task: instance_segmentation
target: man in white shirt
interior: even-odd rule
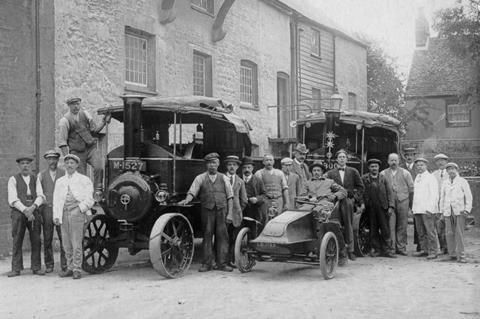
[[[26,230],[27,228],[30,236],[31,250],[31,268],[34,275],[45,275],[45,272],[41,270],[41,243],[40,239],[41,227],[41,217],[38,211],[38,207],[42,204],[42,198],[37,195],[35,178],[31,171],[31,163],[34,159],[28,156],[24,156],[15,159],[19,166],[20,172],[15,175],[10,177],[8,181],[8,202],[11,208],[12,230],[13,241],[12,254],[12,270],[8,273],[8,277],[15,277],[20,275],[23,268],[23,253],[22,248]]]
[[[438,185],[434,176],[428,172],[427,167],[428,161],[425,159],[420,157],[415,160],[415,164],[418,172],[414,184],[414,192],[412,210],[417,228],[419,238],[422,250],[413,254],[417,257],[427,256],[427,259],[433,259],[437,258],[437,250],[438,250],[435,225],[436,216],[435,216],[438,210]]]
[[[60,273],[60,277],[68,277],[73,276],[73,279],[81,279],[81,268],[83,256],[83,245],[84,227],[87,215],[91,215],[91,209],[94,203],[93,194],[93,185],[88,177],[77,172],[80,161],[79,157],[73,154],[67,154],[64,159],[66,174],[57,180],[53,195],[53,218],[55,225],[61,225],[61,229],[64,249],[67,261],[67,270]]]
[[[437,168],[432,174],[436,179],[438,183],[439,197],[440,200],[440,193],[443,182],[449,179],[446,169],[446,166],[448,162],[448,156],[440,153],[434,156],[434,161]],[[440,252],[445,255],[448,252],[445,231],[445,222],[443,218],[440,218],[436,223],[436,232],[437,230]],[[438,208],[438,212],[441,210]]]
[[[470,187],[467,181],[463,178],[459,176],[459,166],[455,163],[448,163],[446,166],[446,170],[449,177],[446,181],[443,182],[441,191],[440,208],[445,220],[446,228],[446,237],[449,256],[452,260],[456,259],[460,262],[465,263],[466,259],[464,251],[464,233],[466,216],[471,212],[473,199]]]

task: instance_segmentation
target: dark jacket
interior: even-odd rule
[[[247,198],[248,199],[252,197],[257,197],[257,203],[255,204],[248,202],[246,207],[244,211],[244,215],[253,218],[258,217],[257,213],[258,214],[265,210],[266,210],[265,200],[266,198],[266,191],[264,186],[263,181],[254,175],[253,174],[248,183],[245,183],[245,187]]]
[[[238,227],[241,225],[243,217],[243,210],[247,204],[247,199],[245,187],[245,183],[239,176],[235,175],[232,187],[234,196],[233,201],[233,206],[231,219],[234,227]]]
[[[384,209],[388,209],[390,207],[395,208],[395,200],[393,190],[391,186],[387,181],[385,177],[379,174],[377,180],[379,182],[374,182],[374,181],[369,173],[362,175],[362,179],[365,189],[363,195],[364,202],[367,207],[371,207],[377,203],[381,205],[379,206]]]
[[[334,180],[338,184],[347,190],[348,198],[355,198],[357,202],[362,203],[363,199],[364,186],[360,175],[358,171],[354,168],[346,166],[345,170],[344,181],[342,182],[338,168],[335,168],[327,172],[327,177]]]

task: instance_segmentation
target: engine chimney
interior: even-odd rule
[[[141,157],[141,145],[142,139],[141,135],[142,115],[142,101],[146,96],[128,95],[122,96],[124,108],[124,159],[133,158],[137,158]]]

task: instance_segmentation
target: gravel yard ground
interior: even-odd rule
[[[468,264],[440,261],[428,261],[422,258],[402,257],[395,259],[364,257],[338,269],[336,278],[327,281],[322,278],[319,268],[305,265],[277,263],[258,263],[251,273],[242,274],[237,271],[230,273],[216,272],[198,273],[198,256],[186,276],[176,280],[168,280],[161,277],[151,268],[147,250],[131,257],[123,249],[116,264],[109,272],[99,275],[86,275],[80,280],[58,278],[56,271],[43,277],[33,276],[29,270],[24,271],[20,277],[7,278],[5,274],[10,270],[10,257],[0,261],[0,318],[216,318],[439,318],[480,318],[480,228],[471,228],[467,233]],[[29,267],[29,255],[25,254],[26,266]]]

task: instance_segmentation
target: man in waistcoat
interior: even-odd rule
[[[281,170],[276,169],[273,167],[274,161],[273,155],[269,154],[265,154],[263,160],[264,168],[259,170],[255,174],[255,176],[262,180],[265,187],[267,200],[267,211],[275,206],[279,214],[289,207],[289,195],[287,182],[285,176]]]
[[[235,267],[234,248],[236,238],[241,226],[243,218],[243,211],[246,206],[248,201],[245,188],[245,182],[237,175],[237,171],[241,162],[238,157],[239,156],[231,155],[225,158],[224,162],[227,168],[226,176],[228,179],[233,191],[233,206],[231,215],[227,215],[227,229],[229,237],[229,266],[233,268]]]
[[[391,240],[388,217],[389,215],[393,214],[395,204],[393,196],[393,191],[390,184],[387,181],[385,177],[379,174],[379,170],[381,161],[377,159],[369,159],[367,163],[369,171],[369,173],[363,175],[362,178],[365,189],[363,196],[367,214],[368,214],[370,226],[370,240],[371,246],[370,257],[376,257],[382,255],[391,258],[396,258],[395,251]]]
[[[394,212],[390,211],[389,222],[391,239],[397,254],[407,256],[406,246],[407,242],[408,213],[411,208],[413,199],[413,193],[414,189],[413,182],[411,175],[406,169],[399,167],[399,155],[391,152],[388,157],[389,168],[383,170],[380,174],[386,178],[387,182],[391,185],[395,202],[395,207]]]
[[[58,168],[58,163],[60,154],[54,150],[49,150],[43,155],[48,164],[48,168],[39,173],[37,177],[37,194],[42,197],[43,203],[39,210],[42,217],[43,238],[44,250],[44,260],[46,269],[46,273],[52,272],[54,267],[54,261],[52,245],[54,231],[55,229],[59,239],[61,252],[60,261],[61,268],[64,272],[66,269],[66,258],[62,243],[61,227],[53,223],[53,194],[56,181],[65,174],[63,169]]]
[[[42,204],[42,198],[37,195],[35,178],[31,171],[31,163],[34,159],[28,156],[24,156],[15,159],[19,166],[20,172],[15,175],[10,177],[8,181],[8,202],[11,208],[12,230],[13,241],[12,254],[12,270],[8,273],[8,277],[12,277],[19,276],[24,268],[23,263],[23,253],[22,248],[26,230],[28,228],[31,247],[31,268],[34,275],[45,275],[45,272],[41,270],[41,243],[40,239],[41,227],[41,217],[38,211],[38,207]]]
[[[70,153],[77,155],[80,159],[80,165],[77,172],[86,175],[87,162],[92,166],[94,175],[94,185],[95,189],[102,189],[103,185],[103,169],[101,159],[97,149],[97,139],[92,136],[99,133],[110,120],[112,115],[106,114],[103,118],[102,124],[97,126],[89,113],[81,108],[81,99],[77,97],[69,98],[66,103],[70,109],[59,122],[59,146],[63,155]]]
[[[296,148],[294,154],[294,159],[292,165],[292,171],[299,176],[301,185],[311,178],[311,174],[308,166],[305,162],[305,160],[309,150],[307,149],[305,144],[303,144],[299,143]]]
[[[243,179],[245,183],[246,194],[248,201],[247,205],[244,211],[244,216],[255,219],[262,224],[258,228],[257,225],[253,226],[257,229],[252,229],[253,234],[256,236],[265,224],[266,218],[266,191],[262,180],[253,174],[254,164],[253,160],[249,157],[244,157],[242,160],[242,167]]]
[[[228,215],[232,216],[233,204],[233,191],[229,180],[225,175],[218,172],[219,162],[219,155],[216,153],[210,153],[205,156],[207,171],[197,176],[194,180],[187,194],[186,198],[178,203],[180,205],[185,205],[191,202],[194,197],[199,197],[201,204],[201,215],[203,234],[202,248],[203,252],[203,260],[202,265],[199,271],[204,272],[212,270],[214,256],[212,248],[212,244],[213,236],[215,236],[216,256],[216,269],[223,271],[232,271],[233,269],[228,264],[228,251],[229,247],[226,223],[226,219]]]
[[[77,172],[80,162],[80,158],[73,154],[67,154],[64,159],[66,174],[58,179],[55,185],[53,196],[53,218],[55,225],[61,225],[62,238],[62,242],[66,257],[67,263],[67,270],[60,272],[59,277],[73,277],[73,279],[81,279],[81,268],[83,257],[83,248],[84,226],[87,220],[87,216],[91,215],[91,209],[94,203],[93,194],[93,185],[90,179],[86,176]]]
[[[414,181],[417,174],[416,167],[414,163],[416,153],[416,149],[413,147],[406,147],[408,148],[404,148],[404,154],[405,162],[399,166],[406,169],[411,175],[412,176],[412,180]],[[416,251],[421,251],[421,245],[419,240],[418,239],[418,233],[417,231],[415,221],[414,224],[414,243],[416,246]]]
[[[281,161],[282,171],[284,174],[287,181],[289,196],[289,204],[288,209],[294,209],[296,205],[295,204],[295,198],[299,196],[302,189],[302,185],[300,177],[295,173],[292,170],[294,160],[290,158],[283,158]]]
[[[344,228],[344,235],[348,253],[348,258],[355,261],[356,257],[354,251],[353,225],[352,225],[355,203],[356,200],[363,204],[363,196],[364,186],[360,174],[355,168],[347,166],[347,152],[344,150],[339,150],[336,154],[337,167],[327,172],[327,178],[331,179],[344,188],[347,192],[347,198],[341,201],[339,210],[343,221],[342,225]]]
[[[440,212],[440,200],[441,188],[444,182],[448,180],[449,176],[446,170],[446,166],[448,162],[448,156],[440,153],[434,156],[434,161],[437,168],[432,174],[436,179],[438,184],[439,194],[439,205],[438,212]],[[438,220],[436,220],[435,224],[438,237],[440,251],[443,255],[448,253],[445,229],[445,219],[440,214],[435,216],[440,216]]]

